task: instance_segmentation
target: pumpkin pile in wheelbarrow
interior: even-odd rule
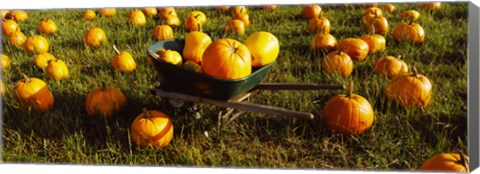
[[[243,42],[228,38],[218,39],[214,41],[207,35],[200,31],[192,31],[183,39],[174,39],[158,41],[150,46],[147,50],[151,62],[156,70],[161,76],[161,84],[160,88],[165,91],[173,91],[216,100],[226,101],[238,96],[252,89],[266,78],[274,65],[279,52],[279,43],[277,38],[273,34],[262,31],[253,33]]]

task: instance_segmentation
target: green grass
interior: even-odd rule
[[[337,135],[326,129],[321,123],[322,109],[330,98],[346,91],[330,90],[306,91],[257,91],[249,98],[249,102],[314,113],[315,117],[313,121],[248,112],[223,128],[221,136],[217,138],[217,114],[222,109],[203,104],[198,105],[203,118],[197,120],[187,109],[175,109],[165,104],[165,99],[150,94],[149,90],[159,85],[159,74],[147,64],[146,48],[153,43],[150,32],[156,26],[156,20],[147,18],[147,26],[133,27],[127,23],[127,15],[130,9],[117,9],[117,15],[111,18],[99,16],[92,23],[80,18],[85,9],[61,10],[29,10],[29,19],[19,24],[26,35],[39,34],[35,27],[45,17],[53,19],[59,27],[59,32],[51,36],[45,36],[51,44],[50,53],[66,62],[70,71],[70,79],[58,81],[48,80],[45,74],[33,64],[34,55],[9,45],[6,37],[2,38],[3,53],[12,59],[12,68],[3,72],[2,80],[7,85],[7,94],[3,99],[2,157],[4,162],[11,163],[109,164],[116,165],[195,166],[224,167],[289,168],[387,170],[413,170],[432,155],[443,152],[467,151],[467,113],[466,104],[467,82],[467,25],[468,3],[442,3],[442,11],[429,11],[419,10],[421,16],[418,22],[426,32],[426,41],[421,45],[396,44],[390,34],[386,34],[387,48],[385,52],[370,54],[364,62],[355,62],[354,72],[347,78],[321,73],[320,63],[325,53],[314,52],[308,47],[313,36],[307,32],[308,21],[300,17],[302,6],[281,6],[272,12],[249,8],[251,23],[244,36],[223,33],[223,26],[232,17],[210,8],[196,8],[176,9],[183,23],[189,11],[200,10],[206,13],[209,22],[203,29],[214,39],[229,37],[243,42],[250,33],[262,30],[270,32],[279,38],[281,49],[277,63],[265,81],[275,83],[312,83],[345,84],[350,80],[355,80],[354,93],[364,96],[374,106],[375,120],[370,130],[357,137]],[[433,83],[433,100],[424,112],[414,108],[402,108],[384,98],[384,90],[389,80],[374,73],[373,66],[375,60],[385,55],[400,55],[410,66],[414,66]],[[174,139],[166,148],[157,150],[138,147],[130,141],[130,125],[134,118],[142,112],[142,108],[161,110],[170,116],[174,124]],[[46,81],[55,98],[55,105],[48,113],[40,114],[19,108],[12,96],[14,83],[20,79],[20,72]],[[127,107],[110,119],[86,116],[84,105],[87,94],[94,88],[100,86],[102,82],[119,87],[127,97]],[[365,9],[349,6],[320,5],[332,24],[332,33],[336,38],[359,37],[365,33],[361,27],[361,17]],[[133,55],[138,65],[136,73],[120,73],[112,70],[110,62],[114,55],[113,44]],[[103,28],[108,36],[109,43],[97,49],[90,49],[83,44],[83,35],[91,25]],[[390,32],[400,22],[399,13],[409,9],[418,9],[418,4],[397,4],[394,14],[386,14],[390,24]],[[186,34],[182,26],[174,30],[175,37],[182,38]],[[210,137],[205,137],[204,131],[209,131]]]

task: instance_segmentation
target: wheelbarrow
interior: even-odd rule
[[[173,50],[177,51],[181,54],[183,52],[184,40],[180,39],[172,39],[157,42],[148,47],[147,53],[155,69],[160,75],[161,81],[161,85],[151,90],[154,95],[168,98],[177,101],[182,101],[194,103],[202,103],[212,105],[219,107],[226,108],[226,111],[223,115],[221,111],[218,115],[218,126],[219,130],[247,111],[272,115],[294,117],[309,120],[314,119],[314,115],[310,113],[289,110],[284,108],[244,102],[255,90],[321,90],[325,89],[336,90],[344,90],[344,85],[317,84],[317,83],[300,84],[288,83],[262,83],[276,63],[275,61],[262,67],[253,69],[251,74],[245,78],[231,80],[218,78],[186,69],[176,65],[161,60],[155,52],[159,49]],[[234,114],[234,110],[241,110]]]

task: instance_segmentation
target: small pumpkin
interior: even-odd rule
[[[133,25],[136,26],[144,26],[146,23],[146,18],[143,12],[137,9],[130,11],[129,15],[128,16],[128,22]]]
[[[100,14],[107,17],[111,17],[115,15],[116,13],[116,9],[114,8],[102,8],[104,9],[100,9],[99,12]]]
[[[14,89],[14,97],[19,103],[22,108],[26,109],[30,108],[35,111],[41,112],[45,112],[49,110],[54,104],[54,97],[50,90],[45,82],[40,79],[33,77],[29,77],[22,73],[23,79],[16,82]]]
[[[206,16],[203,12],[199,11],[193,11],[189,13],[189,16],[193,16],[200,22],[202,26],[206,25],[207,21],[207,17]]]
[[[176,11],[174,7],[163,7],[165,8],[160,8],[158,9],[158,13],[159,13],[161,17],[166,18],[169,16],[177,16],[177,15]]]
[[[208,46],[212,43],[212,39],[206,34],[200,31],[193,31],[189,33],[188,33],[185,38],[185,43],[182,55],[186,60],[190,60],[198,64],[201,64],[204,52]]]
[[[157,148],[164,148],[170,143],[173,138],[173,123],[169,117],[164,113],[160,111],[154,110],[148,110],[144,109],[142,113],[137,116],[134,120],[131,125],[131,133],[130,133],[132,141],[136,144],[142,147]]]
[[[173,29],[168,25],[157,25],[152,31],[152,36],[155,41],[164,40],[172,39],[174,35],[173,33]]]
[[[96,14],[95,11],[88,9],[90,10],[87,10],[83,13],[82,18],[85,19],[90,20],[94,20],[96,18]]]
[[[88,115],[93,116],[99,115],[105,117],[112,117],[115,113],[119,111],[125,106],[126,102],[126,97],[120,89],[116,87],[107,86],[103,82],[101,87],[94,88],[87,96],[85,103],[85,108]]]
[[[240,20],[244,23],[245,27],[248,27],[250,25],[250,21],[249,16],[248,14],[244,14],[242,15],[237,15],[233,17],[233,19],[237,19]]]
[[[184,24],[184,28],[188,31],[190,32],[193,31],[201,31],[202,29],[202,24],[199,19],[198,20],[195,16],[189,15],[186,20]]]
[[[466,156],[462,154],[458,153],[441,153],[433,156],[426,160],[417,170],[418,171],[433,172],[447,172],[464,173],[468,173],[469,171],[469,158]]]
[[[42,69],[46,69],[48,65],[48,62],[52,60],[56,60],[56,58],[51,54],[47,52],[38,54],[34,57],[34,61],[36,66]]]
[[[20,27],[18,26],[17,22],[13,20],[8,19],[6,20],[2,20],[2,33],[8,36],[9,35],[17,31],[20,31]]]
[[[12,33],[12,34],[9,35],[9,40],[8,40],[10,45],[18,47],[20,47],[24,45],[27,39],[23,32],[22,32],[18,30],[17,31]]]
[[[409,10],[402,12],[400,15],[400,19],[403,20],[408,20],[408,21],[410,20],[417,21],[420,16],[420,13],[418,11],[414,10]]]
[[[206,49],[203,54],[201,66],[204,73],[211,76],[224,79],[239,79],[247,76],[251,74],[252,70],[252,58],[249,50],[245,45],[238,41],[233,39],[223,38],[225,39],[219,39],[211,43]]]
[[[95,48],[96,48],[103,44],[107,42],[107,37],[105,33],[102,29],[98,27],[94,27],[94,28],[89,29],[86,33],[84,37],[84,43],[90,47]]]
[[[165,61],[166,62],[176,65],[182,65],[182,58],[179,52],[172,50],[160,49],[156,51],[156,53],[159,57],[160,59]]]
[[[392,78],[400,74],[403,74],[408,73],[408,65],[402,60],[400,55],[396,56],[398,57],[389,56],[385,56],[375,61],[374,68],[375,72],[381,75],[385,75],[390,78]]]
[[[57,32],[58,30],[58,28],[54,21],[50,19],[44,19],[39,23],[38,27],[38,30],[40,33],[50,35]]]
[[[383,52],[386,48],[386,40],[382,35],[376,34],[375,35],[373,31],[372,32],[371,34],[366,34],[360,37],[362,38],[359,38],[363,40],[367,43],[369,47],[369,53]]]
[[[6,70],[10,68],[11,60],[7,55],[3,54],[1,54],[1,60],[2,66],[2,70]]]
[[[395,6],[392,4],[387,4],[384,6],[384,10],[388,12],[389,13],[393,13],[395,10]]]
[[[415,66],[412,73],[401,74],[396,76],[395,78],[388,83],[385,92],[388,99],[393,99],[400,103],[401,106],[408,107],[415,106],[421,108],[427,107],[430,102],[432,95],[432,85],[429,79],[423,75],[417,73]]]
[[[165,18],[162,19],[165,20],[165,24],[166,24],[173,28],[176,28],[181,25],[179,24],[181,23],[180,20],[177,15],[171,15]]]
[[[323,32],[330,33],[331,28],[331,24],[329,20],[329,19],[324,16],[320,16],[322,17],[315,17],[309,20],[308,30],[311,34],[315,34],[319,32]]]
[[[48,52],[49,48],[49,43],[43,36],[37,35],[35,35],[28,38],[27,39],[24,44],[24,47],[27,52],[35,53],[38,54]]]
[[[66,64],[63,60],[57,59],[53,60],[48,61],[48,64],[45,71],[48,79],[59,80],[64,79],[69,77],[69,72],[68,68]]]
[[[362,17],[363,23],[368,23],[368,21],[369,21],[373,18],[383,16],[383,11],[378,7],[370,7],[366,9],[363,15],[363,19]]]
[[[248,14],[248,8],[247,10],[246,6],[235,6],[232,11],[233,20],[234,19],[240,19],[241,17],[242,16]]]
[[[384,16],[380,16],[377,14],[372,17],[368,17],[370,18],[364,20],[364,28],[366,32],[369,32],[373,30],[375,34],[384,35],[389,32],[389,24],[387,20]]]
[[[28,20],[28,15],[26,11],[22,10],[14,10],[10,11],[10,12],[6,14],[6,18],[15,20],[17,22],[22,22],[26,20],[27,18]]]
[[[245,26],[244,22],[238,19],[234,19],[230,21],[225,25],[225,31],[228,32],[234,32],[235,34],[242,35],[245,33]]]
[[[190,60],[188,60],[184,62],[181,66],[181,67],[186,69],[189,70],[194,71],[200,73],[202,73],[202,70],[200,65]]]
[[[359,135],[363,133],[367,130],[373,125],[374,117],[374,112],[372,107],[369,101],[363,97],[359,95],[353,93],[353,82],[350,82],[348,88],[348,93],[335,96],[329,100],[323,109],[322,116],[322,121],[327,128],[332,131],[344,135]]]
[[[399,43],[400,42],[409,42],[415,44],[419,44],[424,42],[425,38],[425,33],[422,26],[418,24],[413,22],[413,18],[412,20],[411,18],[410,23],[403,23],[394,28],[392,32],[392,36],[395,41],[395,42]]]
[[[336,46],[336,50],[341,50],[348,54],[353,60],[361,61],[365,60],[369,52],[369,48],[368,43],[363,40],[359,38],[344,38],[339,41]]]
[[[112,62],[112,67],[116,70],[123,72],[132,72],[136,70],[136,63],[131,54],[126,51],[122,51],[118,50],[116,46],[114,44],[113,47],[117,54],[113,57]]]
[[[151,8],[143,8],[142,11],[144,14],[146,16],[150,18],[152,18],[158,14],[156,13],[158,13],[156,8],[155,8],[149,7]]]
[[[324,32],[320,32],[315,35],[310,44],[312,49],[315,50],[319,50],[328,51],[326,52],[332,51],[335,47],[337,43],[337,41],[335,37],[329,33]]]
[[[440,10],[441,8],[441,2],[424,2],[426,3],[421,3],[420,8],[426,10]]]
[[[303,7],[302,14],[303,17],[307,19],[311,19],[319,16],[322,10],[322,9],[319,5],[313,4],[309,5],[307,5]]]
[[[345,53],[340,50],[332,52],[331,52],[325,56],[325,57],[322,61],[321,67],[323,72],[328,73],[338,73],[343,76],[345,77],[351,74],[353,70],[354,64],[352,60],[349,55]]]
[[[280,45],[278,40],[274,34],[264,31],[259,31],[251,34],[249,36],[243,43],[248,49],[251,56],[251,63],[253,67],[261,67],[269,64],[275,61],[279,55],[280,49]]]

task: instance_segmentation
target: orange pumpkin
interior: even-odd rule
[[[322,9],[319,5],[313,4],[312,5],[308,5],[304,6],[303,10],[302,11],[302,16],[307,19],[311,19],[319,16],[321,11],[322,11]]]
[[[82,16],[83,19],[92,20],[96,18],[96,14],[95,11],[88,9],[90,10],[85,11]]]
[[[45,112],[49,110],[54,104],[54,97],[50,90],[45,82],[40,79],[33,77],[30,78],[23,74],[22,73],[23,79],[16,82],[14,89],[14,97],[19,103],[21,107],[26,109],[30,108],[33,110],[40,112]]]
[[[177,16],[177,15],[176,11],[174,7],[166,7],[162,8],[159,8],[158,11],[159,15],[160,13],[160,17],[167,18],[169,16]]]
[[[279,55],[280,49],[280,44],[277,38],[271,33],[264,31],[259,31],[251,34],[249,36],[243,43],[248,49],[251,56],[252,62],[251,62],[253,67],[261,67],[269,64],[275,61]]]
[[[99,12],[100,14],[104,16],[111,17],[115,15],[116,13],[116,9],[114,8],[102,8],[104,9],[100,9]]]
[[[24,46],[24,47],[27,52],[35,53],[40,54],[38,53],[43,53],[48,52],[49,48],[49,44],[47,40],[42,36],[38,35],[35,35],[30,37],[25,41]]]
[[[363,23],[369,23],[367,22],[374,18],[377,17],[383,16],[383,12],[380,8],[376,7],[370,7],[364,12],[363,16],[362,21],[363,19]]]
[[[386,40],[382,35],[376,34],[366,34],[359,38],[363,40],[368,44],[369,48],[369,53],[383,52],[386,48]]]
[[[152,36],[155,41],[164,40],[172,39],[174,35],[173,33],[173,29],[168,25],[157,25],[152,31]]]
[[[58,30],[58,28],[56,24],[50,19],[44,19],[39,23],[38,28],[38,30],[40,33],[50,35],[57,32]]]
[[[402,60],[400,55],[396,57],[390,56],[386,56],[382,57],[375,62],[374,67],[375,72],[381,75],[387,75],[387,77],[392,78],[400,74],[404,74],[408,72],[408,65]]]
[[[123,108],[126,103],[126,98],[122,91],[119,88],[106,86],[106,84],[102,82],[102,87],[98,87],[93,89],[87,96],[85,103],[85,108],[88,115],[93,116],[97,115],[105,117],[112,117],[114,113],[118,112]]]
[[[20,27],[18,26],[17,22],[13,20],[8,20],[9,19],[5,20],[2,20],[2,33],[8,36],[9,35],[17,31],[20,31]]]
[[[202,24],[199,19],[198,20],[195,16],[189,15],[186,20],[184,24],[184,28],[188,31],[201,31],[202,27]]]
[[[171,15],[165,18],[162,19],[165,21],[165,25],[166,24],[173,28],[178,28],[176,27],[180,26],[180,21],[177,15]]]
[[[212,43],[212,39],[206,34],[200,31],[193,31],[189,33],[188,33],[185,38],[185,45],[182,54],[184,59],[193,61],[194,62],[198,64],[201,64],[204,52],[208,46]]]
[[[400,42],[410,42],[415,44],[419,44],[424,42],[425,37],[425,33],[423,29],[423,27],[418,24],[413,22],[413,18],[409,23],[403,23],[394,28],[392,32],[392,36],[395,41],[395,42],[399,43]]]
[[[131,54],[125,51],[120,51],[115,47],[117,46],[113,45],[114,50],[116,51],[117,55],[114,56],[112,60],[112,67],[116,70],[118,70],[122,72],[132,72],[136,70],[136,63]]]
[[[440,10],[441,8],[441,2],[427,2],[425,3],[421,3],[420,8],[426,10]]]
[[[135,26],[144,26],[146,23],[146,19],[145,15],[142,11],[135,9],[137,10],[132,10],[128,15],[128,19],[129,23]]]
[[[230,10],[230,6],[220,6],[216,8],[218,11],[223,12],[228,12],[226,11]]]
[[[469,171],[469,158],[466,156],[462,154],[456,153],[441,153],[433,156],[428,159],[417,169],[418,171],[431,172],[447,172],[464,173],[468,173]]]
[[[382,35],[386,34],[389,30],[389,25],[387,19],[383,16],[376,15],[374,16],[364,20],[364,27],[365,31],[369,32],[372,31],[376,34]]]
[[[84,43],[90,47],[95,48],[96,48],[103,44],[107,42],[107,37],[105,33],[101,28],[95,27],[90,29],[86,32],[86,33],[84,37]]]
[[[321,17],[315,17],[309,20],[308,30],[311,34],[315,34],[319,32],[323,32],[330,33],[331,25],[329,19],[323,16]]]
[[[429,79],[423,75],[417,73],[415,67],[413,73],[402,74],[398,75],[392,80],[388,84],[385,92],[388,99],[393,99],[400,103],[401,106],[408,107],[415,106],[421,108],[427,107],[430,102],[432,94],[432,85]]]
[[[383,6],[385,11],[387,11],[389,13],[393,13],[395,9],[395,6],[392,4],[387,4]]]
[[[400,14],[400,19],[403,20],[409,20],[407,21],[411,20],[416,21],[420,17],[420,13],[418,11],[414,10],[407,10],[409,11],[405,11]]]
[[[34,57],[34,61],[36,66],[42,69],[44,69],[48,66],[48,62],[52,60],[56,60],[56,58],[51,54],[47,52],[46,53],[42,53],[38,54]]]
[[[6,70],[10,68],[11,60],[7,55],[3,54],[1,54],[1,60],[2,66],[2,70]]]
[[[239,79],[247,76],[251,74],[252,70],[252,58],[249,49],[239,41],[231,39],[220,39],[211,43],[206,49],[203,55],[202,60],[201,66],[204,73],[211,76],[224,79]]]
[[[144,111],[133,120],[131,127],[131,133],[130,133],[132,141],[136,144],[142,147],[159,148],[164,148],[170,143],[173,138],[173,124],[171,120],[167,115],[162,112],[155,110],[148,110],[144,109]]]
[[[359,135],[363,133],[371,127],[373,123],[374,119],[374,112],[370,102],[363,97],[359,95],[353,93],[353,82],[349,82],[348,94],[341,94],[334,97],[329,100],[323,109],[322,116],[322,121],[327,128],[336,133],[339,133],[345,135]]]
[[[315,35],[310,44],[311,48],[314,50],[321,50],[329,52],[330,51],[334,49],[337,43],[337,41],[335,37],[329,33],[321,32],[320,32]]]
[[[165,61],[166,62],[176,65],[182,65],[182,59],[181,54],[174,50],[170,50],[160,49],[156,51],[156,53],[159,57],[160,59]]]
[[[65,62],[59,59],[54,59],[56,60],[52,60],[48,61],[48,64],[45,70],[48,79],[52,79],[57,80],[64,79],[69,77],[69,71],[67,66]]]
[[[345,53],[341,51],[334,51],[336,52],[331,52],[325,56],[325,57],[322,61],[321,68],[322,66],[322,71],[326,73],[338,73],[343,76],[345,77],[349,75],[350,75],[353,70],[354,64],[350,57]]]
[[[200,22],[202,26],[206,25],[207,21],[207,17],[206,16],[203,12],[199,11],[193,11],[189,13],[189,16],[193,16]]]
[[[14,10],[10,11],[10,12],[6,14],[6,18],[15,20],[17,22],[22,22],[26,20],[27,18],[28,20],[28,15],[26,11],[22,10]]]
[[[234,19],[230,21],[225,25],[225,31],[228,32],[234,32],[235,34],[242,35],[245,33],[245,25],[242,20]]]
[[[153,8],[149,7],[151,8],[143,8],[142,11],[143,12],[145,16],[152,18],[157,15],[157,9],[155,8]]]
[[[9,12],[8,10],[0,10],[0,15],[2,20],[6,19],[6,17]]]
[[[241,16],[248,14],[247,11],[248,13],[248,9],[244,6],[235,6],[232,11],[232,13],[233,19],[237,19],[241,18]]]
[[[237,19],[242,21],[244,23],[245,27],[248,27],[250,24],[249,16],[248,14],[244,14],[242,15],[238,15],[233,17],[233,19]]]
[[[20,47],[24,45],[27,39],[25,35],[22,33],[24,32],[22,32],[18,30],[19,31],[13,32],[13,33],[9,35],[9,44],[13,46]]]
[[[341,50],[346,53],[354,60],[361,61],[365,60],[368,54],[369,50],[369,48],[368,43],[361,39],[357,38],[344,38],[338,42],[336,46],[336,50]]]

